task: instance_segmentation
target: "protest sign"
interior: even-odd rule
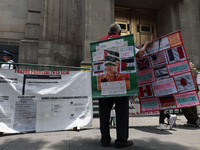
[[[91,87],[91,71],[42,71],[20,70],[14,70],[0,69],[0,132],[14,133],[34,131],[39,132],[61,130],[69,129],[77,126],[82,127],[90,127],[92,122],[93,114],[92,102]]]
[[[156,108],[155,106],[155,110],[154,112],[152,108],[151,107],[151,111],[144,111],[142,112],[140,108],[140,105],[139,100],[137,96],[130,96],[129,99],[129,116],[136,116],[151,115],[156,115],[154,114],[158,115],[159,113],[158,108]],[[115,104],[111,110],[111,117],[116,117],[115,108]],[[148,107],[145,108],[148,109]],[[157,106],[158,107],[158,103]],[[151,99],[150,100],[151,102]]]
[[[138,94],[138,84],[136,70],[136,64],[135,49],[134,44],[133,35],[126,35],[128,36],[123,36],[102,41],[101,41],[90,43],[90,47],[92,67],[92,94],[93,98],[109,97],[128,96],[134,96]]]
[[[139,96],[140,102],[141,112],[155,111],[159,110],[174,109],[195,106],[200,104],[195,85],[194,79],[192,75],[188,59],[183,42],[180,31],[176,31],[163,36],[159,38],[155,39],[150,47],[146,49],[146,51],[142,57],[137,62],[138,71],[137,73],[138,77],[139,91]],[[141,46],[137,47],[141,49]]]

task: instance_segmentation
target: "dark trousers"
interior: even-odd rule
[[[117,136],[116,143],[122,143],[127,141],[128,137],[128,133],[129,117],[129,97],[112,97],[110,98],[100,98],[99,101],[99,105],[100,123],[100,129],[102,137],[101,138],[101,143],[105,143],[110,142],[111,139],[110,134],[109,119],[110,121],[110,113],[113,106],[113,104],[115,104],[116,120],[116,124]]]
[[[167,116],[168,120],[170,117],[170,116],[169,112],[161,111],[160,112],[159,123],[165,124],[164,123],[164,121]]]
[[[199,118],[197,112],[197,106],[195,106],[191,107],[183,108],[181,109],[183,113],[187,120],[187,123],[194,124],[196,124],[196,120]]]

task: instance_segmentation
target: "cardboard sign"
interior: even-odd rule
[[[170,33],[161,37],[157,39],[153,40],[153,44],[148,48],[147,48],[145,53],[141,59],[137,60],[138,68],[137,76],[138,74],[139,93],[139,97],[141,105],[141,110],[145,112],[145,111],[173,109],[188,107],[199,105],[199,98],[198,98],[194,81],[189,64],[188,58],[185,49],[182,39],[180,31],[175,31],[177,32]],[[200,77],[197,77],[197,81],[199,81]],[[149,102],[147,98],[152,99]],[[137,47],[141,48],[142,46]]]
[[[128,36],[123,36],[115,38],[91,43],[90,42],[91,62],[93,64],[92,87],[92,94],[93,98],[109,97],[128,96],[136,96],[138,93],[138,86],[137,75],[136,71],[137,69],[134,44],[133,35],[126,35]],[[104,53],[102,56],[102,52]]]

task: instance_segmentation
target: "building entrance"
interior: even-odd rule
[[[148,40],[152,40],[156,38],[157,36],[156,17],[156,11],[154,10],[148,10],[132,8],[116,7],[115,8],[115,23],[121,24],[120,25],[122,29],[122,35],[133,34],[134,34],[134,40],[137,45],[139,45],[143,44]]]

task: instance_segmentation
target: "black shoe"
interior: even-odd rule
[[[126,141],[128,142],[119,143],[115,143],[115,147],[118,148],[120,148],[129,147],[133,145],[133,141]]]
[[[103,147],[108,147],[110,143],[111,139],[107,140],[101,140],[101,143]]]
[[[108,147],[110,143],[110,142],[106,143],[101,143],[103,147]]]

